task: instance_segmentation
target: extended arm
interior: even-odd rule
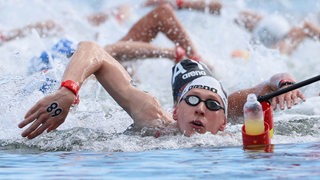
[[[245,104],[246,100],[248,94],[253,93],[257,95],[257,96],[262,95],[264,95],[270,93],[279,89],[279,83],[281,86],[281,82],[290,82],[294,83],[295,81],[294,77],[292,75],[285,73],[278,73],[280,74],[273,75],[270,79],[269,81],[263,82],[251,88],[237,91],[231,94],[228,98],[228,103],[229,101],[228,108],[229,106],[228,114],[231,119],[235,117],[242,116],[243,114],[243,105]],[[291,108],[292,105],[296,105],[298,102],[299,97],[300,99],[305,100],[304,96],[300,90],[294,90],[276,97],[272,99],[272,105],[275,110],[278,104],[282,110],[287,106],[287,108]],[[280,88],[290,85],[285,83]]]
[[[159,102],[151,95],[142,91],[131,85],[131,78],[122,66],[105,51],[105,50],[94,43],[88,42],[82,42],[73,56],[63,76],[62,81],[69,80],[76,82],[81,86],[86,78],[93,74],[108,92],[118,103],[133,119],[136,126],[141,127],[154,127],[169,123],[171,119],[167,114],[160,106]],[[31,123],[32,123],[22,134],[23,137],[33,138],[37,136],[47,129],[48,132],[55,129],[64,122],[72,103],[76,97],[69,89],[62,87],[55,93],[45,97],[38,101],[27,113],[24,120],[18,126],[22,128]],[[58,115],[54,116],[48,111],[48,107],[51,107],[53,103],[56,103],[58,107],[62,110]]]
[[[63,28],[57,24],[53,21],[52,20],[48,20],[48,21],[39,22],[25,26],[21,28],[13,29],[6,32],[0,32],[0,40],[4,42],[10,41],[13,40],[17,38],[21,38],[31,34],[32,30],[36,30],[39,34],[41,36],[53,36],[63,32]]]
[[[173,48],[164,48],[152,45],[153,44],[143,42],[135,41],[120,41],[114,44],[106,45],[104,48],[107,52],[120,62],[124,61],[128,61],[132,60],[150,58],[167,58],[173,60],[177,58],[176,54],[176,50]]]

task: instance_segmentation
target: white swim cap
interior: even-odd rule
[[[280,40],[289,32],[290,28],[288,21],[283,17],[279,15],[272,15],[264,17],[254,30],[253,33],[253,40],[261,43],[267,47],[271,47],[277,43]]]
[[[204,76],[197,78],[192,81],[186,86],[182,92],[181,96],[179,100],[180,101],[185,94],[192,89],[197,88],[201,89],[205,89],[209,91],[213,92],[219,95],[224,105],[225,111],[225,115],[227,116],[228,101],[226,92],[224,90],[220,82],[214,78],[210,76]]]

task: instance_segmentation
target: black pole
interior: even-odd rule
[[[296,83],[285,88],[278,90],[266,95],[260,96],[258,96],[258,101],[260,102],[267,101],[272,98],[288,92],[301,87],[315,82],[320,80],[320,75],[319,75],[312,78],[302,81],[298,83]]]

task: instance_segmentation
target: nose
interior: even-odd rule
[[[195,113],[202,116],[204,115],[205,109],[206,108],[204,102],[200,102],[196,107]]]

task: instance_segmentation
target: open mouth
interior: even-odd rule
[[[193,120],[191,123],[192,127],[196,129],[201,129],[205,127],[203,123],[199,120]]]

